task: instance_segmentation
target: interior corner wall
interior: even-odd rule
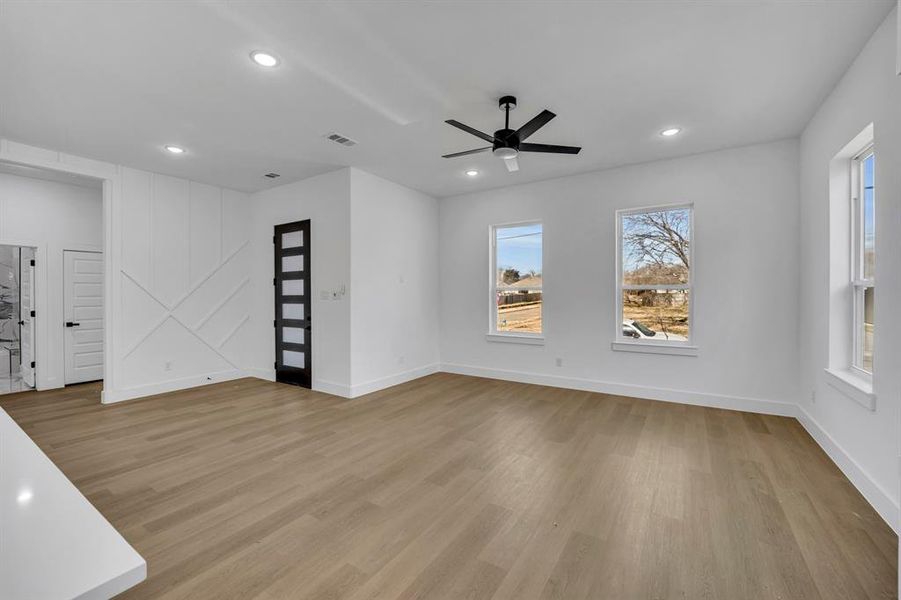
[[[901,255],[901,80],[896,73],[897,16],[894,12],[888,16],[803,131],[800,148],[801,188],[800,226],[801,280],[800,295],[801,421],[885,519],[898,531],[899,491],[899,440],[901,436],[901,317],[897,309],[901,304],[901,271],[898,266]],[[876,158],[876,320],[873,390],[876,395],[876,411],[866,409],[827,384],[823,369],[828,366],[828,258],[829,165],[833,157],[871,122],[874,127]]]
[[[93,188],[9,174],[0,173],[0,243],[36,245],[38,250],[36,273],[37,306],[36,357],[36,388],[43,389],[62,387],[65,383],[63,275],[63,250],[86,250],[101,251],[103,246],[102,190]]]
[[[796,414],[798,355],[797,327],[798,313],[798,140],[786,140],[544,181],[442,199],[440,203],[440,349],[443,370],[550,385],[665,400],[792,415]],[[696,357],[612,351],[617,319],[615,314],[616,210],[689,202],[694,204],[693,264],[694,274],[692,337],[699,349]],[[544,345],[501,343],[487,340],[489,318],[489,229],[493,224],[542,220],[544,260]]]
[[[438,338],[439,309],[438,204],[434,198],[358,169],[350,169],[351,192],[350,229],[351,251],[351,396],[356,396],[416,378],[437,371],[439,367]]]
[[[351,385],[350,368],[350,298],[352,291],[350,272],[350,169],[342,169],[253,194],[250,199],[251,211],[249,217],[252,252],[252,335],[250,351],[249,373],[262,378],[274,380],[274,291],[272,283],[274,268],[273,226],[280,224],[311,219],[311,288],[312,351],[313,389],[343,396],[350,396]]]

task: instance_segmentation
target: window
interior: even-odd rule
[[[851,161],[852,207],[852,255],[851,292],[853,297],[852,306],[852,338],[853,342],[852,367],[868,375],[873,373],[874,342],[875,253],[875,154],[871,146]]]
[[[619,211],[617,215],[618,223],[617,318],[616,330],[622,332],[619,341],[659,344],[687,345],[690,339],[692,281],[690,265],[690,248],[692,232],[693,210],[689,204],[645,209]]]
[[[542,261],[542,223],[525,223],[512,225],[496,226],[492,228],[491,324],[489,334],[516,335],[531,337],[540,337],[543,331],[542,316]]]

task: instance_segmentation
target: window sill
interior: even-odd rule
[[[698,356],[698,346],[678,345],[674,343],[668,344],[657,343],[616,341],[611,343],[612,350],[617,351],[671,355],[688,356]]]
[[[516,344],[535,345],[544,345],[544,337],[537,335],[508,334],[498,333],[488,333],[486,336],[486,340],[490,342],[512,343]]]
[[[873,392],[872,383],[865,378],[858,375],[847,369],[837,369],[825,368],[827,384],[864,407],[869,410],[875,412],[876,408],[876,396]]]

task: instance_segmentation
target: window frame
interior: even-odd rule
[[[872,383],[873,372],[865,370],[863,363],[864,340],[860,334],[865,318],[865,296],[867,289],[872,288],[875,295],[875,272],[870,279],[865,278],[865,230],[864,207],[864,179],[863,175],[864,163],[870,156],[874,156],[874,178],[875,176],[875,145],[871,142],[850,159],[850,188],[851,234],[849,290],[851,294],[851,337],[850,368],[853,373]],[[875,253],[875,237],[877,227],[874,214],[874,255]],[[874,212],[876,205],[874,181]]]
[[[665,354],[694,354],[694,352],[684,352],[678,350],[696,350],[694,329],[695,286],[695,211],[693,202],[684,202],[615,210],[616,247],[616,268],[614,336],[613,350],[631,350],[640,347],[667,349],[673,349],[672,352],[661,351]],[[622,228],[623,218],[631,215],[675,210],[689,209],[689,253],[690,259],[688,283],[668,285],[663,287],[656,285],[623,285],[623,249]],[[647,290],[649,289],[687,290],[689,295],[688,319],[689,325],[687,340],[683,341],[637,339],[623,336],[623,290]]]
[[[526,220],[489,225],[489,291],[488,295],[489,309],[489,318],[488,331],[486,337],[489,341],[497,341],[530,344],[543,344],[546,327],[545,317],[544,270],[544,257],[545,253],[544,224],[541,219]],[[497,330],[497,231],[502,229],[527,226],[540,224],[542,241],[540,266],[542,277],[542,300],[540,309],[541,317],[541,333],[503,331]]]

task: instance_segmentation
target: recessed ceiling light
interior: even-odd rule
[[[279,60],[274,56],[265,52],[259,51],[255,51],[250,54],[252,60],[260,66],[269,68],[277,66],[279,64]]]
[[[165,148],[169,153],[176,154],[181,154],[186,153],[184,149],[178,146],[172,145],[166,145]]]
[[[659,133],[665,137],[671,137],[676,135],[681,132],[681,128],[676,127],[670,128],[664,130]]]
[[[468,170],[464,173],[469,177],[475,177],[480,173],[478,172],[480,171],[472,169],[474,170]]]

